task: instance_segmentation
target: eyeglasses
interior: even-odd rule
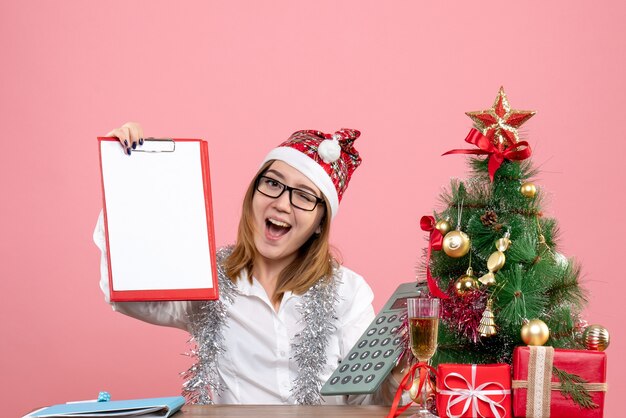
[[[300,189],[288,186],[270,177],[264,176],[259,176],[256,182],[256,190],[265,195],[272,198],[279,198],[285,191],[289,192],[290,203],[295,207],[307,211],[313,211],[317,205],[324,202],[324,199],[318,197],[313,194]]]

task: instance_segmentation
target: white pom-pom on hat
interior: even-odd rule
[[[319,145],[318,150],[319,155],[325,163],[329,164],[338,160],[341,154],[341,148],[338,141],[341,136],[337,134],[334,134],[332,139],[326,139],[322,141]]]

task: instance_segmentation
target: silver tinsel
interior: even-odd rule
[[[323,383],[319,376],[326,362],[326,351],[330,334],[336,330],[335,323],[337,319],[335,306],[338,299],[337,294],[337,289],[339,282],[339,271],[335,269],[333,276],[326,280],[320,280],[303,295],[300,310],[304,327],[301,332],[297,334],[292,345],[292,352],[299,369],[298,375],[294,381],[291,392],[297,404],[304,405],[320,405],[322,400],[320,390]]]
[[[190,341],[194,346],[187,355],[191,356],[196,361],[188,370],[182,373],[184,379],[183,394],[191,404],[213,404],[212,394],[221,393],[224,389],[218,379],[217,366],[217,358],[225,349],[223,330],[228,317],[228,305],[232,305],[237,294],[237,288],[225,274],[222,262],[232,253],[232,247],[219,249],[217,256],[218,281],[220,300],[199,302],[190,316]],[[296,335],[292,344],[292,352],[299,369],[298,375],[294,381],[291,392],[297,404],[306,405],[320,404],[322,399],[320,392],[322,383],[319,376],[326,362],[326,351],[330,334],[335,331],[337,292],[340,270],[336,268],[330,278],[322,279],[308,290],[302,297],[302,302],[298,309],[301,313],[304,326],[301,332]]]
[[[218,277],[219,299],[212,301],[205,301],[197,303],[190,315],[190,331],[191,337],[189,341],[194,347],[186,354],[195,359],[194,364],[186,371],[182,373],[184,381],[182,393],[190,404],[213,404],[211,393],[219,393],[224,389],[218,379],[217,366],[217,358],[224,350],[224,338],[222,330],[226,323],[228,312],[226,303],[233,304],[236,288],[232,281],[226,276],[222,262],[232,253],[232,247],[225,247],[217,251],[216,260]]]

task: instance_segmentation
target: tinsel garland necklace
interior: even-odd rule
[[[323,383],[320,379],[320,373],[326,363],[326,351],[330,334],[336,330],[334,323],[337,319],[335,304],[338,300],[337,289],[339,280],[338,273],[338,268],[335,268],[331,277],[327,280],[320,280],[303,295],[300,310],[304,327],[301,332],[297,334],[291,346],[294,359],[298,365],[299,372],[291,391],[297,404],[304,405],[320,405],[322,400],[320,392]]]
[[[232,305],[237,292],[235,284],[226,276],[222,262],[232,253],[232,247],[226,247],[218,250],[216,260],[218,277],[219,299],[214,301],[200,302],[192,311],[189,318],[191,338],[189,342],[195,346],[187,354],[196,360],[187,371],[181,373],[184,380],[182,394],[187,399],[189,403],[202,405],[213,404],[212,393],[220,393],[225,389],[218,379],[217,364],[217,358],[224,350],[224,336],[222,330],[228,316],[227,304]]]
[[[190,316],[190,342],[196,345],[188,354],[197,360],[187,371],[182,373],[184,379],[183,394],[191,404],[214,404],[211,393],[220,393],[225,389],[218,379],[217,366],[217,358],[224,350],[224,336],[222,331],[228,317],[228,305],[232,305],[238,292],[236,286],[225,274],[223,262],[232,252],[232,247],[224,247],[217,252],[217,268],[220,299],[215,301],[208,301],[200,303]],[[335,304],[338,300],[337,289],[339,282],[339,270],[335,268],[332,276],[326,280],[320,280],[302,296],[302,303],[298,308],[305,326],[295,337],[291,345],[293,356],[298,366],[298,374],[294,381],[291,391],[297,404],[304,405],[313,405],[320,404],[322,400],[320,392],[322,383],[319,377],[326,362],[326,351],[330,334],[337,328],[333,323],[337,320]]]

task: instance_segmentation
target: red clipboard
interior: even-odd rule
[[[161,139],[149,138],[129,156],[121,148],[116,138],[98,138],[106,245],[109,276],[110,299],[115,302],[132,301],[203,300],[218,299],[218,289],[208,151],[208,142],[198,139]]]

